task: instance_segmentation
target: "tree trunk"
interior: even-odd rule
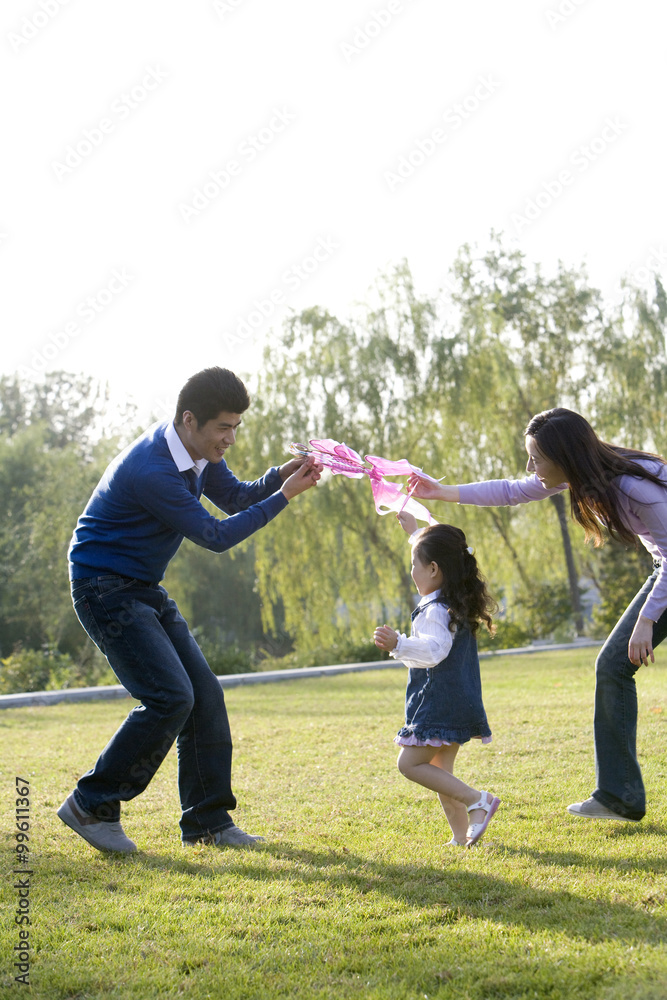
[[[580,597],[577,572],[572,549],[564,498],[562,494],[558,493],[550,497],[556,509],[560,526],[568,574],[570,593],[577,635],[584,635],[583,615]]]
[[[501,515],[493,508],[487,508],[489,509],[494,526],[499,533],[509,552],[526,591],[530,593],[531,583],[526,574],[523,566],[515,549],[512,544],[503,522]]]

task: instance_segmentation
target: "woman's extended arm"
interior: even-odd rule
[[[421,499],[428,499],[480,506],[513,506],[544,499],[567,488],[569,484],[565,483],[547,489],[535,475],[516,480],[492,480],[456,485],[436,484],[419,478],[418,474],[412,474],[408,482],[409,488],[415,487],[413,495]]]
[[[459,487],[455,485],[437,484],[426,480],[422,480],[417,474],[413,473],[409,478],[408,483],[408,493],[414,489],[413,495],[421,499],[432,500],[440,500],[448,502],[459,502]]]

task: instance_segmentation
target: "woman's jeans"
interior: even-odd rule
[[[102,752],[93,769],[82,776],[74,793],[78,805],[102,821],[118,821],[121,803],[142,793],[176,740],[178,755],[178,783],[182,810],[181,831],[183,840],[191,840],[233,825],[229,812],[237,804],[231,789],[232,741],[222,689],[176,606],[163,587],[122,576],[108,575],[72,581],[72,598],[78,618],[93,641],[106,656],[120,682],[141,705],[134,708]]]
[[[658,566],[624,613],[600,651],[596,663],[595,717],[594,721],[597,789],[592,796],[611,810],[629,819],[640,820],[645,814],[645,791],[636,752],[637,708],[637,696],[634,675],[638,669],[628,658],[628,643],[641,609],[654,585],[658,571]],[[657,646],[667,635],[667,610],[653,626],[653,646]]]

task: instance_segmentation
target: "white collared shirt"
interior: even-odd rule
[[[179,436],[173,422],[170,421],[165,432],[165,438],[171,454],[179,472],[181,472],[193,469],[199,477],[208,463],[208,460],[202,458],[196,461],[192,459]]]
[[[436,600],[441,590],[437,590],[421,598],[418,606],[431,605],[416,617],[412,625],[412,635],[399,634],[397,646],[390,652],[390,656],[402,662],[409,668],[427,668],[435,666],[449,655],[453,642],[454,635],[449,628],[450,616],[447,607],[441,602]]]

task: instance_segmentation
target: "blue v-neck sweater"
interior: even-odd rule
[[[280,489],[282,481],[277,468],[272,468],[257,482],[240,482],[223,461],[208,464],[198,478],[193,470],[179,472],[165,438],[166,422],[151,427],[118,456],[106,470],[77,523],[68,554],[71,580],[111,573],[133,577],[146,582],[156,582],[162,579],[168,565],[185,537],[210,550],[220,552],[230,548],[255,532],[287,506],[288,501]],[[211,516],[199,501],[202,494],[230,517],[223,521]]]

